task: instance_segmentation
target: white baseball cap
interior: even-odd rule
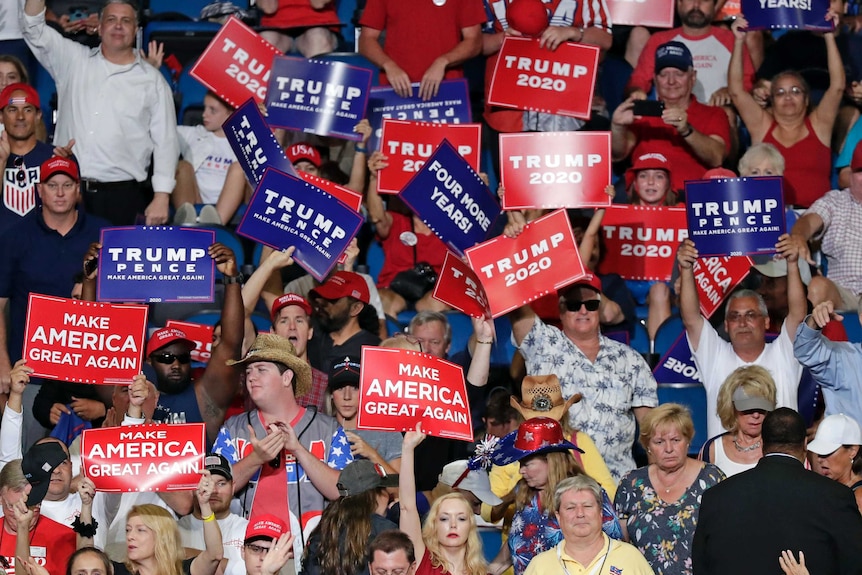
[[[487,472],[483,470],[471,470],[465,474],[467,467],[467,460],[459,460],[450,463],[445,466],[438,478],[439,482],[454,488],[471,492],[482,502],[492,506],[498,505],[503,502],[499,497],[492,492],[489,477]]]
[[[819,425],[814,439],[808,446],[808,450],[816,454],[824,456],[831,454],[843,445],[862,445],[862,430],[857,422],[849,416],[842,414],[826,416]]]

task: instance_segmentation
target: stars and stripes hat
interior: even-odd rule
[[[525,421],[517,429],[501,439],[495,451],[491,456],[492,462],[497,465],[503,466],[536,454],[574,450],[584,453],[585,452],[564,438],[560,421],[547,417],[536,417]]]

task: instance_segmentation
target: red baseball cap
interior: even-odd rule
[[[4,108],[11,103],[30,103],[38,109],[41,109],[40,100],[38,93],[33,87],[28,84],[19,82],[6,86],[0,93],[0,109]],[[19,96],[13,99],[12,94],[16,91],[21,91],[25,93],[23,98]]]
[[[271,514],[265,514],[251,518],[248,523],[245,535],[245,542],[255,539],[266,538],[275,540],[283,534],[289,532],[287,525],[281,518]]]
[[[571,290],[578,287],[587,287],[592,289],[599,293],[602,293],[602,288],[600,278],[595,274],[588,270],[586,270],[586,275],[575,282],[566,286],[558,291],[558,296],[565,297],[568,293]]]
[[[298,294],[294,293],[288,293],[281,296],[274,301],[271,311],[271,317],[274,322],[281,309],[290,306],[299,306],[306,314],[310,316],[312,312],[311,306],[307,300]]]
[[[626,189],[630,188],[638,171],[646,169],[661,169],[667,171],[669,180],[671,175],[671,170],[669,161],[663,154],[659,153],[650,152],[641,155],[635,159],[632,166],[627,170],[625,175],[626,181]]]
[[[319,167],[321,163],[321,156],[317,149],[312,145],[305,143],[293,144],[288,148],[286,154],[289,160],[293,165],[301,161],[307,161],[317,167]]]
[[[860,140],[855,149],[852,157],[851,164],[851,171],[855,172],[862,170],[862,140]]]
[[[66,175],[76,181],[79,181],[79,172],[77,163],[72,159],[59,156],[54,156],[43,162],[40,168],[40,182],[45,182],[55,175],[61,173]]]
[[[731,170],[721,167],[708,169],[703,175],[702,179],[715,179],[734,178],[738,178],[737,174]]]
[[[325,282],[310,292],[313,295],[329,300],[336,300],[348,296],[352,297],[366,304],[370,303],[370,295],[368,285],[362,276],[353,272],[339,271],[334,274]]]
[[[192,351],[195,347],[195,343],[189,339],[184,332],[176,328],[170,327],[166,327],[158,330],[153,333],[148,342],[146,348],[146,356],[148,357],[158,350],[174,342],[179,341],[186,342]]]

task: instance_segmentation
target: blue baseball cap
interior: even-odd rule
[[[693,67],[693,58],[691,53],[687,46],[681,42],[675,41],[670,41],[658,47],[655,56],[655,74],[666,68],[670,67],[685,71]]]

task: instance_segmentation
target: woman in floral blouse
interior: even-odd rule
[[[646,449],[651,462],[648,466],[630,472],[621,479],[615,498],[615,505],[626,539],[641,551],[657,575],[691,575],[691,545],[697,522],[702,492],[725,478],[719,467],[689,458],[687,454],[695,429],[688,409],[678,404],[668,403],[651,410],[641,423],[640,441]]]

